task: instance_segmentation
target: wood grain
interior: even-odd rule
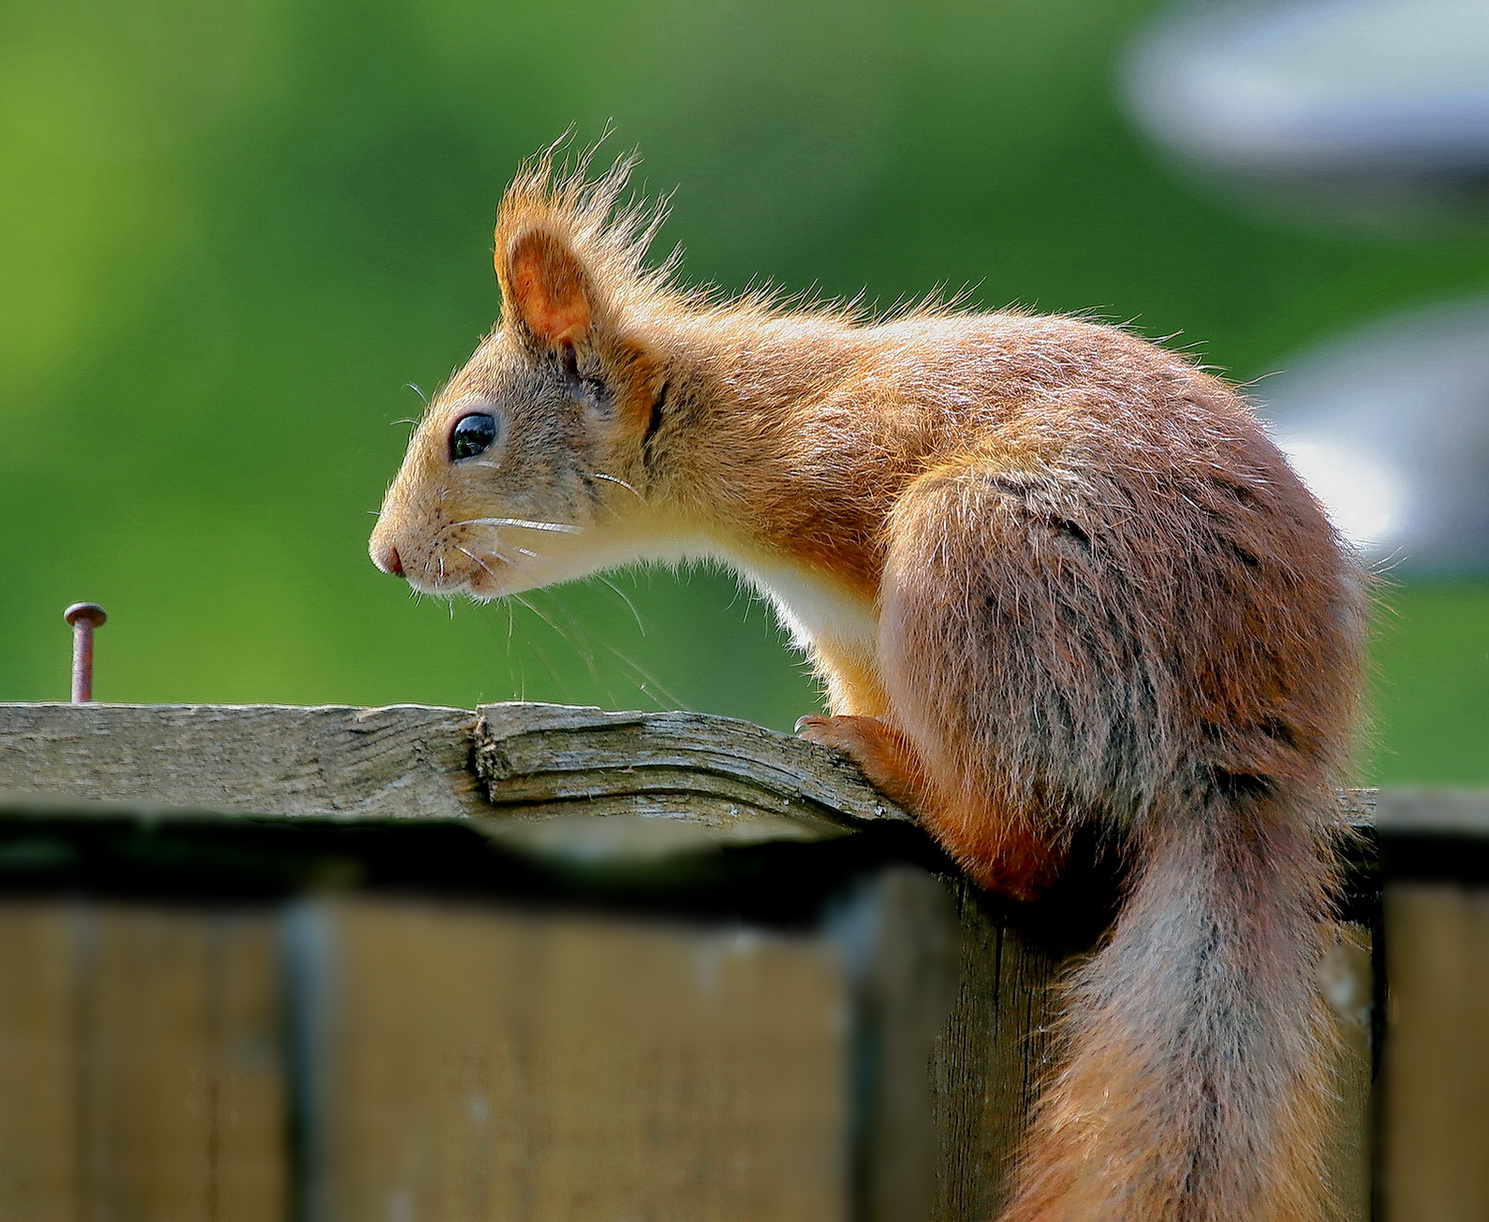
[[[871,787],[852,763],[837,753],[739,720],[680,712],[660,713],[615,712],[555,705],[510,703],[480,707],[474,761],[490,800],[504,815],[529,819],[548,818],[577,810],[594,814],[626,813],[696,822],[740,842],[751,837],[809,839],[839,835],[851,828],[853,820],[906,819],[905,813]]]
[[[1386,1046],[1382,1186],[1386,1222],[1468,1222],[1489,1217],[1489,1055],[1484,1043],[1489,1027],[1489,888],[1442,881],[1392,885],[1386,896],[1386,944],[1391,992],[1391,1034]]]
[[[479,712],[418,706],[340,707],[0,704],[0,792],[16,800],[145,804],[152,809],[362,820],[479,818],[494,827],[581,816],[626,815],[690,825],[717,842],[746,843],[780,839],[815,840],[844,835],[857,821],[908,817],[874,790],[849,760],[828,750],[739,721],[690,713],[608,713],[597,709],[535,704],[485,705]]]
[[[80,1135],[77,965],[73,951],[72,906],[58,901],[29,899],[0,903],[0,1217],[40,1222],[83,1222],[82,1180],[80,1174]]]
[[[727,843],[835,837],[873,820],[909,821],[907,814],[872,787],[852,761],[836,752],[735,719],[687,712],[609,712],[594,708],[528,703],[487,704],[474,711],[413,705],[358,707],[0,703],[0,807],[26,802],[129,804],[144,810],[354,820],[478,818],[507,824],[621,814],[690,824]],[[1429,792],[1389,797],[1379,816],[1385,826],[1469,825],[1487,806],[1481,793],[1446,798]],[[1358,825],[1371,822],[1375,791],[1349,790],[1340,793],[1341,814]]]
[[[486,806],[468,766],[476,717],[469,711],[418,706],[391,706],[386,708],[184,705],[0,704],[0,791],[23,797],[152,804],[155,808],[353,819],[464,818]]]
[[[848,1222],[849,1067],[843,957],[821,938],[516,913],[457,904],[346,899],[319,904],[315,913],[333,967],[322,996],[325,1147],[315,1196],[330,1218],[436,1219],[452,1222],[604,1222],[620,1218],[722,1222]]]
[[[1027,1111],[1041,1077],[1049,1067],[1049,1029],[1056,1013],[1055,988],[1068,961],[1059,950],[1025,938],[1001,908],[964,879],[950,883],[961,923],[960,987],[950,1018],[937,1040],[930,1070],[938,1140],[936,1222],[978,1222],[993,1217],[1003,1200],[1007,1166],[1022,1136]]]
[[[26,900],[0,905],[0,1217],[34,1222],[90,1222],[95,1219],[170,1219],[174,1222],[275,1222],[286,1217],[289,1175],[284,1069],[279,1054],[279,993],[273,922],[267,913],[195,912],[156,906],[92,905],[78,901]]]

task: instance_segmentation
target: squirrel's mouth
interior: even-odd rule
[[[614,547],[594,546],[605,541],[575,526],[510,518],[458,521],[426,543],[406,537],[395,553],[391,543],[374,550],[374,558],[385,572],[396,572],[404,576],[414,590],[444,599],[463,594],[477,601],[487,601],[581,577],[622,559]],[[545,532],[534,540],[528,536],[537,531]]]
[[[500,557],[463,543],[434,550],[420,562],[411,564],[406,557],[402,564],[402,574],[414,590],[437,597],[446,598],[464,594],[478,601],[494,599],[512,591],[514,584],[520,588],[522,583],[514,583],[505,575],[511,564]]]

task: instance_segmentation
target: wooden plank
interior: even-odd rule
[[[984,1222],[995,1215],[1003,1200],[1006,1168],[1018,1144],[1037,1083],[1048,1067],[1048,1031],[1055,1014],[1054,989],[1065,965],[1064,949],[1028,938],[1008,919],[1006,910],[964,879],[951,884],[961,922],[960,988],[949,1021],[937,1041],[931,1065],[931,1083],[939,1145],[935,1222]]]
[[[598,1222],[621,1218],[713,1222],[847,1222],[847,1030],[842,956],[824,940],[744,931],[692,929],[569,917],[533,917],[450,904],[349,899],[318,904],[330,972],[318,1047],[325,1049],[324,1144],[313,1198],[337,1218],[437,1218],[450,1222]]]
[[[1384,833],[1421,835],[1489,837],[1489,791],[1468,789],[1441,789],[1401,788],[1378,791],[1358,791],[1372,795],[1369,810],[1374,822]]]
[[[0,704],[0,791],[26,798],[43,797],[112,802],[147,802],[158,808],[357,819],[424,817],[463,818],[486,807],[467,765],[475,716],[467,711],[404,705],[382,708],[109,704]]]
[[[287,1060],[284,1045],[282,979],[277,921],[271,912],[218,912],[209,914],[206,1064],[208,1073],[212,1206],[208,1222],[272,1222],[290,1219],[291,1152],[289,1146]]]
[[[874,820],[908,821],[908,815],[871,787],[854,763],[838,753],[734,719],[682,712],[638,713],[525,703],[482,706],[477,712],[411,705],[380,708],[0,703],[0,812],[49,801],[58,814],[75,812],[79,802],[135,805],[141,814],[189,812],[351,820],[478,818],[483,827],[546,844],[527,824],[622,815],[651,822],[653,829],[633,837],[647,852],[658,848],[657,824],[696,829],[712,844],[830,838]],[[1369,823],[1373,791],[1352,790],[1340,794],[1341,812],[1355,823]],[[1489,796],[1465,795],[1452,818],[1489,814]],[[682,849],[700,842],[680,834],[672,842]]]
[[[1374,1008],[1378,1000],[1373,959],[1374,931],[1362,923],[1342,921],[1320,967],[1321,986],[1337,1021],[1340,1038],[1335,1057],[1336,1141],[1331,1162],[1340,1218],[1346,1222],[1365,1222],[1373,1217],[1374,1130],[1371,1093],[1378,1049],[1373,1045],[1378,1025]]]
[[[845,834],[858,820],[906,817],[871,787],[852,763],[834,752],[732,719],[685,713],[643,714],[532,704],[486,706],[479,712],[403,705],[372,709],[338,707],[0,704],[0,793],[10,807],[42,801],[143,804],[148,810],[241,813],[287,818],[388,819],[463,819],[478,815],[494,831],[570,816],[624,815],[699,829],[709,841],[739,844],[781,839],[816,840]]]
[[[852,1175],[857,1206],[853,1222],[928,1222],[933,1217],[939,1151],[929,1069],[959,989],[960,941],[957,912],[946,880],[903,866],[881,869],[869,885],[860,886],[849,902],[838,902],[829,927],[844,947],[851,983],[854,1132]]]
[[[272,1222],[286,1217],[289,1200],[285,1088],[279,1034],[280,1015],[275,928],[268,914],[209,912],[111,904],[78,908],[74,943],[79,994],[77,1033],[79,1128],[77,1182],[84,1218],[170,1219],[177,1222]]]
[[[1489,1217],[1489,1058],[1484,1041],[1489,1028],[1489,888],[1445,882],[1397,883],[1386,888],[1385,909],[1391,1028],[1385,1059],[1384,1165],[1381,1180],[1387,1222],[1474,1222]]]
[[[80,1147],[77,981],[73,942],[73,906],[58,900],[8,900],[0,905],[0,1218],[42,1222],[82,1222]]]
[[[28,1222],[82,1222],[93,1219],[168,1218],[175,1222],[271,1222],[285,1217],[288,1173],[274,938],[269,918],[93,905],[67,900],[13,900],[0,904],[0,1217]]]

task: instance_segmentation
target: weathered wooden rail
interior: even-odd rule
[[[0,1218],[482,1219],[985,1220],[997,1204],[1003,1165],[1043,1065],[1061,966],[1097,939],[1116,881],[1099,863],[1036,906],[1006,906],[962,884],[909,820],[838,754],[730,719],[513,704],[468,710],[0,704]],[[1347,1218],[1369,1217],[1372,1197],[1394,1219],[1489,1217],[1483,1121],[1489,1094],[1480,1044],[1489,1001],[1489,912],[1489,796],[1350,792],[1340,799],[1365,834],[1354,848],[1350,908],[1325,980],[1347,1039],[1337,1067],[1345,1136],[1336,1165]],[[1367,1102],[1382,1016],[1375,977],[1386,962],[1394,999],[1381,1124],[1372,1130]],[[1391,935],[1381,953],[1381,888]]]

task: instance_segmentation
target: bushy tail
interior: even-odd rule
[[[1075,976],[1062,1032],[1064,1062],[1039,1103],[1004,1222],[1314,1222],[1329,1215],[1326,1161],[1331,1133],[1333,1028],[1315,979],[1334,878],[1327,811],[1314,795],[1287,795],[1253,778],[1224,778],[1138,842],[1129,894],[1108,942]]]

